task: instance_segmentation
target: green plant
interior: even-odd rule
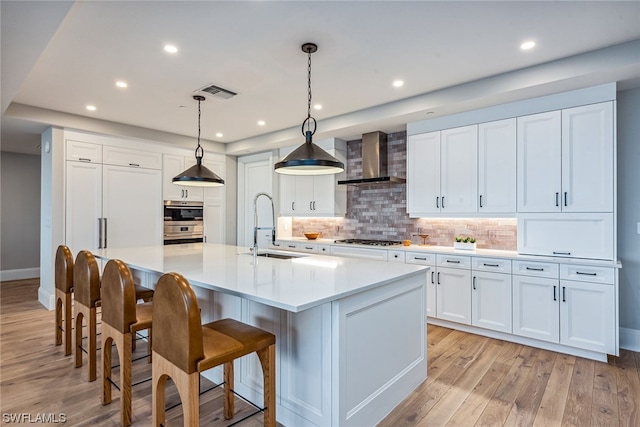
[[[463,238],[459,236],[456,236],[455,239],[456,242],[462,242],[462,240]]]
[[[476,241],[476,239],[472,237],[466,236],[468,237],[459,236],[455,236],[455,242],[462,243],[475,243]]]
[[[469,237],[469,242],[471,243],[475,243],[476,241],[476,239],[472,237],[470,239]]]

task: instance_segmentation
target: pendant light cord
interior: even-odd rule
[[[197,147],[195,151],[195,154],[197,162],[200,163],[204,153],[203,154],[203,149],[200,144],[201,126],[201,99],[199,98],[197,99],[198,103],[198,128]]]
[[[308,116],[307,120],[311,118],[311,103],[312,99],[311,82],[311,53],[312,52],[308,51]]]
[[[302,133],[305,137],[307,142],[311,142],[311,136],[316,133],[317,125],[316,119],[311,116],[311,103],[312,99],[311,80],[311,54],[317,50],[317,46],[313,45],[304,45],[303,48],[308,54],[308,115],[302,125]],[[311,124],[313,121],[313,130],[311,130]],[[304,130],[306,125],[306,131]]]

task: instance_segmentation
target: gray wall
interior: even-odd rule
[[[41,174],[40,165],[40,156],[14,153],[2,152],[0,156],[0,269],[4,272],[9,270],[38,269],[40,264],[40,178]],[[3,274],[3,279],[12,279],[7,277]]]
[[[621,261],[622,267],[619,278],[620,298],[620,324],[621,328],[633,329],[640,334],[640,236],[637,232],[637,224],[640,220],[640,88],[619,92],[617,96],[617,125],[618,133],[617,137],[618,149],[617,157],[618,165],[618,257]]]

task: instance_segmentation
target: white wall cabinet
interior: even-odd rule
[[[344,216],[346,212],[346,185],[337,185],[337,181],[346,179],[346,172],[332,175],[300,176],[278,174],[279,184],[279,214],[285,216],[325,217],[336,216]],[[318,141],[317,144],[346,165],[346,142],[335,139]],[[290,147],[286,149],[281,149],[279,154],[281,158],[287,155],[297,147]]]
[[[74,253],[84,249],[93,250],[106,246],[111,247],[128,247],[161,244],[163,224],[161,171],[157,169],[148,169],[137,166],[121,166],[96,163],[92,160],[104,159],[96,153],[104,151],[100,145],[68,140],[67,147],[67,159],[80,159],[66,161],[65,230],[65,241]],[[120,149],[118,153],[124,157],[127,153],[126,149]],[[95,153],[93,157],[83,155],[91,152]],[[135,152],[135,156],[140,156],[140,152]],[[84,153],[81,157],[77,153]]]
[[[411,217],[434,213],[465,213],[477,211],[478,147],[478,125],[472,125],[463,127],[444,130],[420,135],[410,136],[407,143],[407,209]]]
[[[478,213],[512,213],[516,211],[516,118],[478,124]]]
[[[199,187],[177,185],[172,182],[173,178],[195,164],[195,159],[194,155],[189,156],[186,149],[184,155],[166,154],[162,154],[163,186],[163,194],[164,200],[189,201],[204,201],[204,195],[203,188]]]
[[[613,102],[584,106],[521,117],[517,118],[518,198],[518,212],[613,212],[614,175],[613,170]]]

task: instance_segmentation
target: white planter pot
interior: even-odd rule
[[[476,250],[476,243],[455,242],[454,242],[454,249],[467,250]]]

